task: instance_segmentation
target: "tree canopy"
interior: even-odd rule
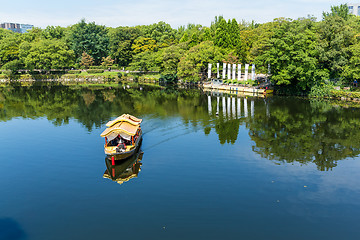
[[[0,29],[0,67],[5,69],[36,68],[48,69],[53,68],[90,67],[90,65],[105,66],[115,65],[122,68],[146,71],[159,71],[163,74],[175,74],[185,80],[198,81],[205,78],[208,63],[219,63],[224,62],[238,64],[256,63],[258,72],[267,73],[269,63],[271,68],[271,81],[278,86],[295,87],[304,91],[308,91],[322,83],[326,80],[339,81],[349,84],[356,79],[360,79],[359,61],[360,37],[360,17],[351,14],[346,3],[338,6],[332,6],[329,12],[324,12],[322,20],[318,21],[313,17],[295,19],[277,18],[270,22],[259,24],[254,22],[238,21],[234,18],[226,19],[222,16],[216,16],[209,27],[193,23],[174,29],[167,23],[162,21],[153,24],[130,27],[126,26],[110,28],[91,22],[86,22],[84,18],[79,22],[69,27],[49,26],[44,29],[34,28],[28,32],[23,34],[14,33],[8,30]],[[84,65],[84,52],[93,60]],[[104,59],[108,59],[107,64],[103,64]]]

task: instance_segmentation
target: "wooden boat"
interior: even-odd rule
[[[113,120],[108,122],[106,125],[108,128],[101,133],[101,137],[105,137],[105,141],[104,150],[106,155],[109,156],[114,157],[114,160],[119,160],[128,158],[132,156],[136,151],[138,149],[142,139],[142,132],[140,124],[141,124],[142,120],[128,114],[124,114]]]

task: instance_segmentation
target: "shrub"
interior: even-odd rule
[[[63,70],[50,70],[50,74],[60,75],[61,74],[65,74],[65,71]]]
[[[332,89],[333,91],[334,89],[334,88],[333,84],[329,83],[327,84],[321,83],[323,84],[318,84],[313,86],[310,91],[309,96],[312,97],[330,97]]]
[[[90,66],[89,69],[106,69],[106,67],[104,66]]]
[[[177,76],[177,74],[166,74],[164,75],[160,75],[159,81],[163,81],[167,83],[176,83],[178,79]]]
[[[87,73],[91,74],[102,73],[105,71],[102,69],[90,69],[86,70],[87,72]]]
[[[70,70],[66,73],[71,74],[81,74],[81,70]]]
[[[33,79],[33,77],[29,74],[21,74],[19,78],[21,80],[26,80]]]
[[[2,70],[1,74],[4,75],[8,76],[12,74],[12,71],[10,70]]]
[[[24,68],[24,65],[22,61],[18,60],[15,60],[8,62],[5,64],[4,64],[2,68],[4,69],[11,70],[13,74],[14,73],[16,72],[20,69]]]
[[[330,93],[331,97],[336,98],[360,98],[360,92],[352,92],[341,90],[331,90]]]
[[[123,75],[120,71],[119,73],[117,73],[118,78],[120,78],[121,79]]]
[[[77,76],[72,74],[66,74],[64,75],[60,78],[65,79],[69,79],[73,80],[77,78]]]

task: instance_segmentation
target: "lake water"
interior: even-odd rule
[[[233,97],[227,95],[205,94],[198,90],[164,89],[135,86],[127,88],[75,87],[41,86],[0,88],[0,239],[35,239],[248,239],[252,240],[265,239],[289,240],[302,239],[340,239],[351,240],[360,238],[360,109],[340,107],[331,102],[311,101],[306,99],[271,97],[267,98]],[[143,119],[143,140],[140,152],[132,159],[120,163],[114,168],[106,161],[103,149],[104,139],[100,137],[106,122],[124,113],[129,113]]]

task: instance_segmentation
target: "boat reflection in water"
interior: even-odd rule
[[[140,148],[139,148],[137,152],[129,158],[126,159],[121,161],[116,161],[116,165],[112,165],[112,162],[111,157],[108,156],[105,158],[106,170],[104,173],[103,177],[106,178],[110,179],[120,184],[121,184],[128,181],[133,178],[136,178],[141,169],[141,165],[142,165],[141,161],[144,153],[142,152]]]

